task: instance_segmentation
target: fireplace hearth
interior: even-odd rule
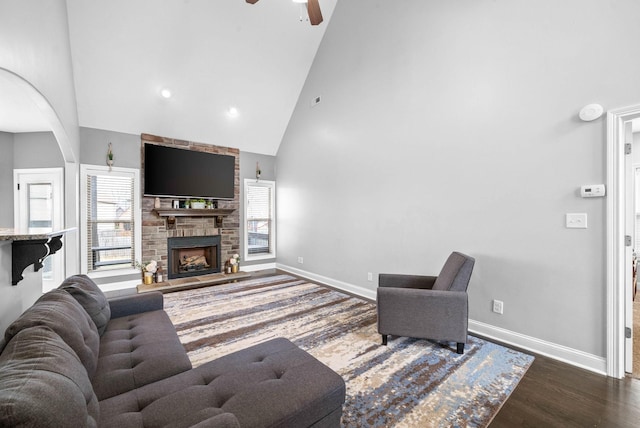
[[[221,272],[221,248],[219,235],[212,236],[180,237],[168,238],[167,242],[168,254],[168,279],[182,278]]]

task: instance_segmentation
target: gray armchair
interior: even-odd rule
[[[427,276],[388,274],[380,274],[377,293],[378,331],[382,336],[382,344],[387,346],[387,336],[392,335],[457,342],[457,353],[462,354],[467,339],[468,319],[468,305],[467,288],[476,259],[454,251],[447,260],[438,276]]]

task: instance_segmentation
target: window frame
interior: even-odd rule
[[[133,201],[134,257],[134,261],[140,259],[142,252],[142,219],[140,195],[140,170],[134,168],[114,167],[96,165],[80,164],[80,214],[81,268],[81,273],[86,274],[92,278],[103,278],[134,274],[139,274],[140,271],[133,266],[129,267],[117,268],[101,271],[93,271],[89,272],[88,268],[87,245],[88,247],[87,225],[88,221],[87,206],[87,177],[90,175],[97,175],[112,174],[126,177],[133,178]]]
[[[243,243],[244,249],[244,261],[254,261],[272,259],[276,258],[276,181],[267,180],[245,179],[243,188],[244,192],[243,198],[244,208],[244,217],[243,221],[244,237]],[[269,253],[249,254],[248,207],[249,206],[248,199],[249,193],[248,189],[250,186],[259,187],[267,187],[271,189],[272,201],[270,208],[271,231],[270,236],[271,244]]]

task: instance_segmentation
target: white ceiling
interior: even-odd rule
[[[306,19],[306,10],[290,0],[263,0],[253,5],[241,0],[67,0],[74,77],[80,126],[137,134],[145,133],[232,147],[247,151],[268,154],[276,153],[337,0],[319,0],[325,22],[312,27]],[[41,129],[41,124],[30,129],[20,117],[35,118],[29,103],[13,101],[4,109],[0,100],[0,128],[14,133]],[[158,94],[166,86],[174,95],[165,100]],[[227,113],[231,106],[238,108],[239,116],[231,119]],[[0,88],[4,100],[5,89]],[[300,21],[301,11],[305,20]]]
[[[12,133],[31,132],[46,131],[50,130],[50,126],[36,105],[22,89],[0,75],[0,130],[6,132]]]
[[[242,0],[67,0],[74,76],[80,126],[137,134],[146,133],[238,148],[244,151],[275,155],[317,50],[338,0],[319,0],[325,22],[316,27],[300,20],[301,6],[289,0],[260,0],[253,6]],[[48,127],[31,102],[0,80],[0,130],[14,132],[45,131]],[[159,93],[166,86],[174,95],[169,99],[162,98]],[[233,106],[239,110],[238,118],[230,118],[226,111]],[[635,120],[633,132],[640,132],[640,120]]]

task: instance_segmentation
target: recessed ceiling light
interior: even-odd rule
[[[237,108],[232,106],[231,108],[230,106],[227,112],[228,116],[232,118],[236,118],[239,114],[239,112]]]
[[[162,97],[169,99],[172,95],[171,91],[167,88],[163,88],[160,93]]]

